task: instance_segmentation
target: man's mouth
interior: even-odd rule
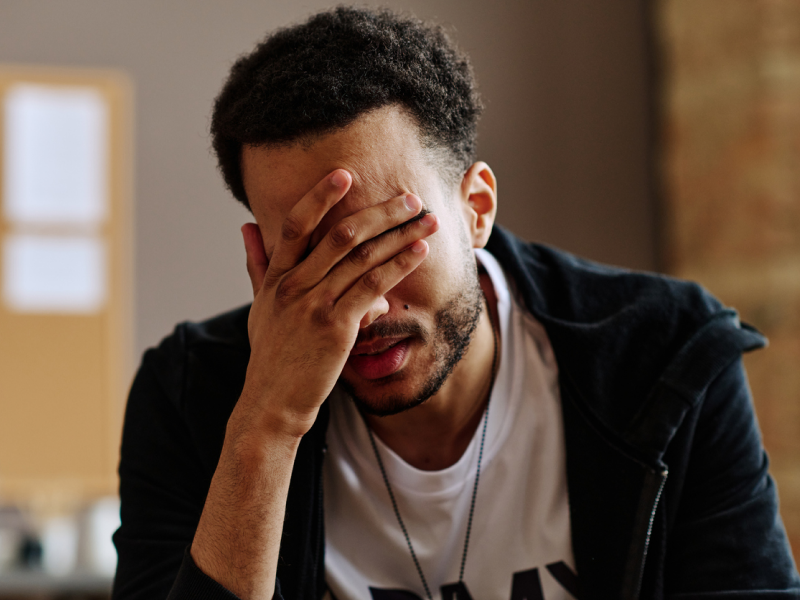
[[[394,338],[383,338],[369,342],[358,343],[351,351],[350,356],[347,362],[360,377],[367,379],[377,379],[391,375],[399,370],[404,365],[410,344],[410,337],[396,337]]]
[[[399,336],[397,337],[382,338],[368,342],[356,343],[350,353],[351,356],[371,355],[375,355],[385,351],[403,341],[408,336]]]

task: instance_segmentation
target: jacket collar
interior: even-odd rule
[[[675,388],[690,406],[696,403],[711,379],[744,351],[763,346],[766,341],[757,331],[740,323],[735,311],[726,308],[697,284],[648,273],[640,273],[594,263],[542,245],[524,243],[497,225],[486,246],[510,276],[524,305],[546,329],[555,353],[562,379],[572,382],[568,395],[580,403],[583,411],[604,428],[617,445],[655,467],[671,436],[663,432],[657,436],[647,428],[649,416],[665,418],[646,401],[661,385]],[[676,414],[668,418],[673,423],[681,417]]]

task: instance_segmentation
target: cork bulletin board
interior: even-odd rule
[[[64,494],[80,498],[116,493],[116,467],[123,407],[129,373],[131,337],[131,162],[132,158],[131,85],[122,73],[105,70],[64,69],[0,65],[0,501],[25,501],[35,497]]]

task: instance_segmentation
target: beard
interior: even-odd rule
[[[417,322],[405,323],[401,322],[389,323],[375,322],[370,326],[371,334],[377,337],[413,336],[422,341],[423,347],[431,347],[434,354],[430,373],[419,389],[409,395],[365,395],[360,393],[350,381],[342,377],[340,383],[362,413],[377,416],[388,416],[397,414],[418,406],[436,394],[451,374],[466,352],[479,322],[484,303],[476,267],[465,269],[465,280],[461,290],[446,302],[444,307],[436,312],[434,320],[434,331],[429,331]],[[404,374],[396,374],[386,378],[386,383],[401,378]]]

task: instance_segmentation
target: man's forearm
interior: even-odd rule
[[[191,550],[192,558],[203,572],[245,600],[253,598],[271,598],[274,592],[276,573],[287,495],[296,453],[300,438],[286,433],[277,428],[268,432],[256,430],[241,423],[246,417],[233,414],[226,432],[226,438],[218,466],[213,478]]]

